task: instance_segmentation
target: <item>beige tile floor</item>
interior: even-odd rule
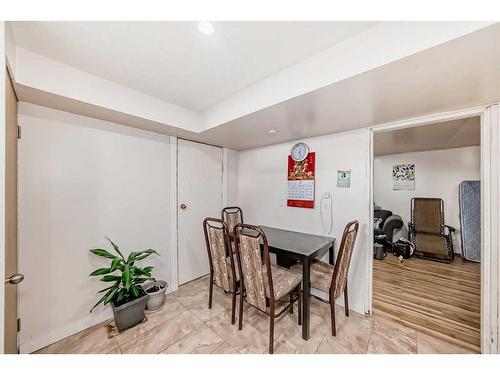
[[[106,353],[110,354],[149,353],[173,354],[188,353],[241,354],[248,353],[268,353],[269,320],[266,315],[245,303],[243,331],[237,331],[237,325],[230,325],[230,295],[215,287],[213,307],[208,310],[208,278],[204,277],[182,286],[176,291],[167,295],[166,305],[159,311],[148,315],[145,322],[119,334],[110,328],[110,322],[105,322],[85,330],[42,349],[35,353]],[[351,312],[349,317],[344,317],[343,308],[337,308],[337,337],[332,337],[330,333],[329,305],[312,297],[311,314],[311,338],[307,342],[301,339],[301,327],[297,325],[297,308],[293,314],[286,314],[277,321],[275,328],[275,353],[292,354],[310,354],[314,353],[329,354],[384,353],[469,353],[466,349],[430,336],[390,320],[376,316],[370,317]]]

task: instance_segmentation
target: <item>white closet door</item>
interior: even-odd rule
[[[202,222],[207,217],[214,217],[219,218],[222,207],[222,148],[178,139],[178,253],[178,271],[179,285],[188,282],[209,273],[208,257],[203,233]]]

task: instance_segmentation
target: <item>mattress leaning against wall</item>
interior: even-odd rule
[[[480,185],[480,181],[462,181],[459,185],[459,200],[460,214],[461,232],[462,254],[464,259],[476,262],[480,262],[481,256],[481,206]]]

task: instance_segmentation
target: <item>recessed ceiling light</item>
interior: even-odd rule
[[[268,134],[275,134],[276,132],[276,130],[274,129],[269,129],[268,132]]]
[[[210,35],[213,33],[214,29],[211,23],[207,21],[200,21],[198,24],[198,29],[201,34],[206,35]]]

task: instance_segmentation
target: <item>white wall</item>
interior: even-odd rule
[[[225,148],[223,151],[223,175],[224,179],[223,184],[223,188],[225,193],[223,196],[223,202],[224,206],[238,206],[238,164],[239,152],[234,150]]]
[[[407,235],[406,226],[410,218],[410,201],[412,197],[434,197],[443,199],[445,208],[445,223],[456,228],[454,235],[454,248],[457,253],[461,252],[458,188],[459,183],[465,180],[480,180],[480,146],[406,153],[378,156],[374,158],[374,200],[377,205],[389,210],[396,214],[401,215],[405,223],[405,230],[398,235]],[[392,166],[401,163],[414,163],[416,176],[415,181],[415,190],[406,190],[396,191],[392,189]]]
[[[16,49],[14,36],[11,23],[3,23],[5,26],[4,31],[5,39],[4,37],[5,45],[5,53],[6,63],[12,75],[16,68]]]
[[[19,269],[26,277],[20,288],[20,313],[22,321],[21,352],[30,352],[101,321],[111,316],[110,308],[99,308],[89,315],[89,310],[97,300],[96,291],[102,288],[102,283],[88,277],[90,271],[108,264],[87,251],[95,247],[109,247],[103,236],[109,236],[126,252],[151,248],[156,249],[162,257],[150,257],[144,262],[155,265],[155,277],[170,281],[169,222],[169,137],[20,102],[19,111],[19,122],[22,127],[22,138],[20,142],[19,209],[20,240],[19,247]]]
[[[349,274],[350,308],[363,314],[369,307],[365,305],[365,297],[367,292],[366,255],[369,237],[368,229],[369,211],[368,151],[369,147],[369,129],[312,138],[304,140],[309,146],[311,151],[316,153],[316,201],[314,209],[309,209],[286,207],[287,185],[287,158],[293,143],[286,143],[240,152],[238,156],[238,203],[243,209],[245,222],[271,226],[321,235],[323,230],[320,218],[319,203],[322,193],[329,191],[333,194],[333,203],[334,217],[333,236],[337,239],[335,248],[337,252],[344,226],[353,219],[359,220],[360,228]],[[336,171],[347,167],[352,170],[351,188],[336,188]]]

